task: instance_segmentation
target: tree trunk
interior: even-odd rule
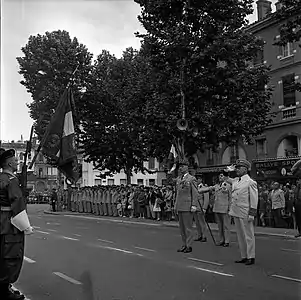
[[[126,169],[126,175],[127,185],[130,185],[131,183],[131,174],[132,176],[131,171],[129,168],[127,171]]]

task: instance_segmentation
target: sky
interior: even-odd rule
[[[10,0],[1,0],[1,100],[0,141],[20,140],[22,135],[24,140],[29,139],[30,131],[33,121],[30,117],[26,104],[31,102],[31,96],[20,83],[23,78],[18,73],[18,64],[15,57],[23,56],[20,48],[26,45],[30,35],[44,34],[46,31],[67,30],[72,38],[76,36],[79,42],[87,46],[88,50],[96,57],[104,48],[119,58],[126,48],[131,46],[136,49],[140,49],[140,41],[133,33],[144,30],[136,18],[140,13],[140,6],[131,0]],[[254,13],[249,18],[250,22],[257,20],[256,4],[254,0]],[[272,5],[273,12],[276,6]],[[272,0],[273,4],[278,0]]]

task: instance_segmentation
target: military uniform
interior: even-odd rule
[[[12,172],[6,171],[0,172],[0,295],[2,300],[19,299],[24,299],[24,296],[19,294],[13,293],[9,289],[10,284],[16,282],[20,274],[23,262],[24,252],[24,232],[28,233],[32,233],[32,228],[30,225],[26,211],[26,205],[18,179]],[[6,158],[14,157],[15,153],[14,150],[7,150],[1,149],[0,161],[1,165]]]
[[[200,207],[197,200],[198,194],[196,183],[196,178],[187,173],[182,178],[178,177],[176,181],[176,192],[175,211],[178,215],[179,222],[179,226],[182,239],[182,249],[178,250],[182,252],[186,252],[185,249],[191,249],[192,242],[194,237],[193,236],[193,231],[192,227],[193,221],[193,214],[191,211],[192,206],[196,207],[196,208],[200,209]]]
[[[257,213],[258,198],[258,194],[257,183],[250,178],[248,174],[243,175],[243,176],[227,180],[232,183],[232,196],[229,213],[230,216],[234,217],[234,219],[238,240],[238,242],[242,260],[236,262],[241,263],[253,264],[255,260],[255,247],[254,222],[254,218]],[[241,159],[236,161],[236,167],[242,166],[250,170],[251,165],[248,161]]]

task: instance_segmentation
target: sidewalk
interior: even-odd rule
[[[178,227],[178,223],[174,221],[166,222],[168,221],[156,221],[147,219],[129,218],[112,217],[106,216],[97,216],[91,213],[81,213],[68,211],[58,212],[53,212],[49,210],[44,210],[44,214],[59,215],[78,215],[87,216],[91,217],[92,216],[96,219],[98,218],[115,221],[118,219],[122,222],[126,223],[130,221],[132,224],[133,222],[140,223],[144,223],[155,224],[167,227]],[[255,227],[255,236],[269,236],[280,237],[290,239],[294,239],[297,232],[293,229],[279,228],[259,227]],[[217,231],[217,224],[211,222],[209,225],[212,231]],[[235,226],[231,225],[231,232],[234,233],[236,232],[234,227]]]

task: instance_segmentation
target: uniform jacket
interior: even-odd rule
[[[220,183],[215,185],[214,195],[214,199],[213,212],[218,213],[228,213],[231,200],[231,185],[227,183],[226,183]]]
[[[236,217],[243,218],[247,218],[249,214],[251,216],[257,216],[258,194],[257,183],[253,180],[247,174],[239,178],[229,179],[232,183],[232,197],[230,207],[229,215]]]
[[[0,234],[12,234],[21,233],[16,227],[12,225],[10,219],[18,214],[22,211],[26,209],[26,205],[23,196],[22,191],[19,185],[19,181],[16,176],[11,174],[5,173],[0,173],[0,206],[9,207],[11,208],[11,211],[0,211]]]
[[[191,211],[191,206],[196,206],[198,210],[199,209],[200,209],[197,198],[198,196],[197,185],[195,177],[187,173],[182,180],[180,177],[177,178],[176,183],[176,192],[175,211],[180,212]]]

